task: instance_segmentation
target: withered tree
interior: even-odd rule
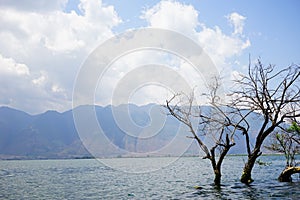
[[[300,168],[299,163],[296,162],[296,158],[295,156],[300,153],[300,128],[297,122],[293,121],[291,126],[287,129],[282,130],[278,132],[272,134],[270,140],[270,144],[266,146],[266,148],[272,151],[277,152],[284,154],[284,155],[286,159],[286,165],[284,169],[281,173],[278,178],[279,181],[284,182],[291,182],[292,180],[291,176],[296,173],[300,173]]]
[[[217,78],[215,84],[209,86],[209,94],[205,95],[209,98],[208,108],[201,106],[194,106],[194,95],[174,95],[166,104],[170,114],[188,127],[194,139],[196,140],[205,154],[204,158],[210,160],[215,176],[215,184],[219,186],[221,177],[221,166],[224,159],[231,147],[235,145],[234,138],[239,134],[244,135],[246,149],[248,156],[247,160],[244,166],[241,178],[241,182],[247,184],[253,182],[251,175],[256,159],[262,154],[261,149],[266,138],[278,128],[279,129],[286,121],[300,117],[300,67],[297,65],[291,65],[283,69],[276,70],[274,65],[264,66],[259,59],[256,64],[252,66],[250,62],[247,74],[240,74],[240,78],[235,81],[236,89],[230,94],[231,100],[223,104],[218,93],[220,86]],[[257,116],[262,119],[260,124],[252,123],[250,116]],[[201,138],[201,136],[212,138],[209,144]],[[255,131],[255,133],[250,135],[250,130]],[[196,124],[194,118],[198,118],[198,122]],[[254,144],[251,142],[255,136]]]
[[[193,91],[190,95],[182,94],[176,94],[170,99],[166,101],[166,107],[171,115],[188,127],[191,134],[188,137],[196,140],[204,154],[203,159],[209,159],[214,173],[214,184],[219,187],[221,183],[221,167],[224,159],[231,147],[235,145],[234,138],[234,134],[235,130],[240,129],[232,120],[225,106],[221,102],[221,97],[219,96],[220,84],[220,79],[216,77],[214,83],[208,86],[209,93],[203,94],[209,102],[207,106],[196,105]]]
[[[253,181],[251,174],[253,168],[256,160],[262,153],[261,148],[265,139],[277,128],[280,128],[285,121],[296,118],[300,116],[300,67],[297,65],[291,65],[283,69],[277,71],[273,65],[264,66],[259,59],[258,62],[253,66],[249,65],[248,74],[240,76],[242,77],[236,81],[238,87],[232,94],[233,99],[232,103],[232,107],[249,111],[247,112],[240,113],[242,120],[243,118],[244,123],[251,127],[253,125],[248,123],[246,115],[252,112],[259,113],[262,117],[262,121],[259,127],[254,128],[258,131],[255,134],[255,142],[252,146],[249,139],[250,135],[247,131],[243,133],[245,137],[246,145],[248,156],[247,160],[244,166],[240,182],[248,184]]]

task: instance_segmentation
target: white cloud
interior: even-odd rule
[[[56,0],[52,1],[44,0],[37,1],[33,0],[19,1],[12,1],[0,0],[0,22],[1,26],[0,33],[0,70],[1,84],[0,95],[7,100],[0,100],[0,105],[6,105],[16,107],[32,113],[44,111],[48,109],[57,109],[61,110],[70,109],[73,84],[76,77],[76,73],[86,57],[95,47],[113,35],[112,29],[119,24],[121,20],[112,6],[103,5],[101,0],[81,0],[79,5],[81,12],[77,13],[74,11],[67,13],[63,11],[66,4],[66,0]],[[18,79],[12,78],[12,74],[24,77]],[[10,90],[5,89],[3,85],[10,85]]]
[[[46,80],[46,76],[45,75],[41,75],[41,76],[32,80],[32,83],[36,85],[39,85],[40,86],[44,84]]]
[[[55,84],[54,85],[53,84],[51,88],[52,92],[53,92],[57,93],[65,91],[62,89],[62,88]]]
[[[243,34],[244,22],[246,18],[246,17],[243,16],[235,12],[231,13],[231,14],[227,16],[227,18],[232,25],[233,25],[234,29],[233,35],[234,34]]]
[[[8,8],[5,9],[0,7],[0,13],[1,17],[0,21],[3,26],[0,32],[2,34],[10,35],[11,38],[16,40],[22,44],[23,49],[27,47],[24,45],[31,45],[45,47],[53,52],[64,53],[85,48],[89,51],[97,44],[113,35],[111,29],[121,22],[121,21],[114,10],[112,6],[102,6],[101,1],[93,0],[88,1],[82,0],[80,7],[82,11],[82,15],[77,14],[75,11],[68,13],[58,10],[44,13],[30,12],[20,12],[20,11]],[[14,47],[14,45],[10,45],[10,49]]]
[[[226,59],[230,58],[235,55],[239,55],[244,49],[250,46],[250,41],[242,36],[241,35],[243,31],[244,21],[246,18],[241,15],[237,13],[232,13],[227,17],[230,22],[234,27],[234,31],[232,35],[227,35],[217,26],[212,28],[208,27],[203,23],[198,20],[198,13],[192,5],[187,5],[175,1],[167,0],[166,1],[162,1],[153,7],[143,12],[142,18],[146,20],[150,27],[170,29],[180,32],[186,35],[199,42],[199,43],[209,55],[220,69],[226,65]]]
[[[19,76],[24,75],[28,75],[30,74],[29,69],[26,65],[21,63],[17,63],[14,59],[10,58],[7,58],[3,57],[0,53],[0,74],[3,75],[17,75]]]
[[[144,11],[141,18],[146,20],[148,22],[148,26],[158,28],[163,28],[180,32],[198,42],[213,61],[224,78],[224,84],[228,85],[232,77],[233,66],[231,64],[243,51],[251,45],[250,40],[244,35],[243,30],[245,23],[245,17],[235,12],[228,15],[227,19],[234,29],[232,33],[227,34],[218,26],[210,27],[206,24],[200,21],[199,20],[199,13],[193,6],[170,0],[160,1],[160,2],[151,8]],[[188,70],[183,63],[178,69],[181,74],[185,74]],[[196,78],[188,74],[189,80],[196,80]],[[203,90],[203,87],[197,89]],[[198,87],[200,82],[198,81]],[[197,83],[193,83],[193,84],[197,85]]]
[[[63,11],[66,0],[59,0],[49,1],[43,0],[37,1],[33,0],[17,1],[0,0],[0,22],[1,26],[0,33],[0,98],[0,104],[12,106],[34,113],[52,109],[63,110],[71,108],[72,91],[77,71],[89,53],[102,42],[114,35],[112,29],[119,25],[122,21],[116,12],[113,6],[103,5],[101,0],[81,0],[78,6],[80,13],[73,11],[67,13]],[[250,42],[243,34],[243,30],[245,18],[237,13],[230,14],[227,18],[234,28],[233,34],[225,34],[218,26],[210,27],[202,23],[198,18],[199,13],[193,6],[173,1],[161,1],[154,6],[144,11],[141,17],[147,22],[149,27],[165,28],[183,33],[199,43],[211,57],[220,68],[227,66],[228,60],[239,54],[246,48],[250,46]],[[195,80],[199,80],[199,77],[194,77],[193,69],[181,60],[177,60],[167,55],[155,55],[148,52],[129,56],[125,60],[120,59],[118,66],[107,71],[107,75],[102,81],[108,84],[105,91],[101,91],[98,100],[107,104],[113,88],[121,78],[137,66],[147,63],[171,64],[175,66],[174,70],[191,80],[190,84],[196,84]],[[152,94],[162,96],[165,90],[158,92],[157,86],[147,88],[139,90],[145,93],[145,97],[151,99]],[[135,99],[140,96],[144,94],[136,94]]]
[[[30,11],[39,12],[43,12],[47,11],[56,10],[64,7],[66,4],[68,0],[25,0],[19,1],[21,0],[0,0],[0,7],[12,8],[17,10]]]
[[[232,70],[231,79],[231,80],[235,80],[233,81],[240,80],[243,76],[243,74],[242,73],[235,70],[233,72]]]
[[[234,56],[239,55],[242,51],[250,46],[250,40],[239,37],[224,34],[220,28],[216,26],[215,28],[209,28],[203,25],[202,24],[202,29],[201,31],[197,33],[199,43],[201,44],[204,49],[208,54],[220,68],[224,68],[226,65],[226,60],[229,59]]]
[[[59,110],[64,109],[70,104],[67,100],[64,92],[55,81],[48,79],[46,72],[32,73],[28,67],[24,64],[18,62],[11,58],[5,58],[0,54],[0,97],[0,105],[4,105],[13,107],[33,113],[41,112],[46,109],[57,109]],[[38,75],[37,79],[35,77]]]
[[[191,64],[176,56],[163,51],[151,50],[142,50],[140,51],[135,51],[120,58],[113,63],[105,72],[99,81],[95,99],[96,103],[102,105],[112,104],[112,100],[118,104],[124,104],[127,102],[134,103],[140,105],[151,103],[164,104],[166,99],[171,96],[170,90],[176,92],[186,90],[185,85],[180,85],[184,79],[191,89],[195,86],[200,86],[195,89],[200,89],[203,84],[202,78],[197,70]],[[127,94],[120,94],[118,89],[124,87],[126,84],[126,89],[130,88],[132,93],[130,99],[125,99]],[[153,70],[149,71],[147,69],[152,67]],[[139,85],[142,81],[144,84]],[[121,97],[119,100],[116,96]],[[177,77],[173,79],[172,77]]]
[[[151,27],[162,28],[174,30],[182,33],[190,35],[197,27],[199,23],[198,20],[198,13],[192,5],[185,5],[175,1],[161,1],[153,7],[149,9],[144,11],[141,18],[147,20],[147,21]]]

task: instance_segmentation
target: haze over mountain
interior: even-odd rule
[[[187,129],[171,116],[165,116],[166,111],[163,107],[153,104],[142,106],[131,105],[122,105],[115,107],[109,106],[103,107],[99,106],[95,106],[96,114],[99,124],[106,138],[100,138],[100,143],[94,143],[95,138],[90,135],[84,144],[92,146],[93,155],[86,149],[75,127],[72,110],[61,113],[54,111],[48,111],[44,113],[36,115],[30,115],[22,111],[6,107],[0,107],[0,159],[33,159],[68,158],[87,157],[94,156],[99,157],[152,155],[157,156],[176,155],[184,153],[190,155],[199,155],[199,149],[196,143],[185,137],[190,134]],[[231,153],[245,153],[244,146],[243,136],[237,136],[236,146],[232,148]],[[159,123],[163,125],[156,130],[151,127],[151,123]],[[93,106],[79,106],[77,110],[83,110],[91,108]],[[130,116],[130,122],[126,116],[129,110]],[[104,144],[104,140],[109,141],[110,145]],[[135,126],[130,125],[132,122]]]
[[[48,111],[44,113],[36,115],[30,115],[21,111],[6,107],[0,107],[0,154],[1,158],[67,158],[91,156],[84,146],[75,128],[73,117],[72,110],[61,113],[54,111]],[[101,127],[111,142],[122,150],[133,152],[135,151],[134,146],[136,139],[131,136],[126,134],[119,128],[114,119],[111,106],[104,107],[96,106],[96,112]],[[158,135],[155,139],[151,139],[151,144],[145,145],[137,151],[142,152],[151,151],[163,146],[172,136],[172,130],[177,130],[178,122],[170,117],[167,117],[167,121],[164,129]],[[150,105],[139,107],[130,104],[131,117],[138,126],[146,126],[150,121],[149,117],[147,113],[151,107]],[[98,145],[97,150],[102,157],[115,156],[126,153],[120,151],[111,152]],[[118,112],[125,112],[123,105],[116,108]],[[86,109],[91,106],[83,106],[76,109]]]

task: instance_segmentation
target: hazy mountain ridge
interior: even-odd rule
[[[91,156],[82,143],[74,125],[72,110],[61,113],[54,111],[48,111],[44,113],[36,115],[30,115],[22,111],[6,107],[0,107],[0,159],[20,158],[23,159],[54,158],[66,158],[87,157]],[[143,128],[148,126],[158,116],[158,112],[165,111],[162,106],[160,111],[150,111],[156,104],[151,104],[143,106],[138,106],[131,104],[129,105],[122,105],[115,107],[109,106],[103,107],[99,106],[95,106],[96,114],[100,125],[103,131],[112,144],[116,146],[120,149],[111,151],[100,145],[96,147],[98,152],[97,156],[104,157],[127,155],[137,152],[147,153],[148,152],[154,152],[169,144],[175,136],[178,129],[180,137],[179,142],[174,150],[174,156],[176,151],[186,144],[192,141],[186,138],[189,134],[185,127],[179,130],[180,123],[171,116],[166,116],[163,128],[158,131],[158,133],[144,140],[137,139]],[[119,127],[114,118],[114,114],[121,115],[121,124],[123,119],[122,114],[126,114],[129,109],[131,119],[137,126],[133,128],[129,126],[127,128],[131,134],[127,134]],[[243,136],[239,136],[236,147],[232,148],[231,153],[245,153],[244,146]],[[199,150],[198,146],[194,143],[188,151],[188,154],[198,154]],[[89,106],[82,106],[74,109],[85,109]],[[173,151],[166,153],[173,156]],[[127,125],[126,119],[123,125]],[[152,120],[149,115],[152,114]]]
[[[30,115],[20,111],[2,106],[0,109],[0,135],[1,139],[0,148],[0,153],[2,158],[8,157],[33,158],[58,158],[63,157],[65,158],[80,155],[90,155],[83,149],[73,123],[72,112],[68,111],[63,113],[59,113],[55,111],[48,111],[44,113],[36,115]],[[77,150],[74,152],[75,146]]]
[[[84,147],[76,130],[74,123],[72,110],[61,113],[54,111],[47,111],[44,113],[36,115],[31,115],[15,109],[6,107],[0,107],[0,159],[21,158],[27,159],[28,158],[63,158],[86,157],[92,156]],[[111,106],[102,107],[100,106],[95,106],[96,114],[100,125],[103,130],[112,143],[122,149],[134,152],[135,148],[136,138],[125,134],[118,126],[115,122]],[[145,126],[151,121],[147,113],[152,105],[143,106],[139,107],[135,105],[129,105],[132,118],[138,126]],[[164,139],[167,143],[172,134],[165,133],[151,142],[151,146],[144,146],[143,149],[139,149],[140,152],[145,152],[159,148],[165,144]],[[100,155],[104,157],[120,155],[125,153],[119,152],[107,152],[99,146],[98,148]],[[172,127],[165,131],[170,133],[172,128],[179,125],[175,120],[169,119],[170,123],[166,127]],[[116,109],[119,115],[126,107],[122,106],[117,106]]]

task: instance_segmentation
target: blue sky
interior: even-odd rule
[[[272,63],[282,68],[292,63],[300,64],[300,24],[298,20],[300,16],[300,2],[296,0],[267,0],[239,1],[195,0],[177,1],[173,0],[157,1],[134,0],[130,1],[114,0],[55,0],[51,1],[43,0],[0,0],[0,105],[13,107],[31,113],[39,113],[51,109],[62,111],[72,108],[72,94],[74,83],[81,66],[84,61],[93,50],[103,42],[117,34],[130,29],[145,27],[155,27],[173,30],[182,33],[197,42],[203,47],[222,73],[230,80],[231,75],[238,72],[243,73],[247,67],[249,54],[253,61],[260,56],[264,64]],[[114,83],[121,79],[129,64],[125,59],[118,63],[123,66],[113,73],[107,75],[108,82]],[[97,98],[97,102],[102,105],[110,104],[108,91],[113,90],[114,84],[110,84],[105,91],[101,91]],[[133,55],[130,63],[136,65],[141,64],[138,58]],[[143,92],[151,96],[156,89],[147,88]],[[181,72],[189,71],[182,67]],[[141,98],[143,93],[135,97]],[[155,62],[159,62],[157,55]],[[144,102],[140,98],[139,103]]]
[[[300,17],[299,8],[300,10],[300,2],[296,0],[290,0],[286,1],[282,0],[255,0],[251,1],[239,0],[222,1],[218,0],[187,0],[183,1],[178,1],[184,4],[191,4],[199,13],[199,21],[204,23],[210,27],[219,26],[223,32],[229,34],[232,28],[228,23],[225,16],[232,12],[236,12],[246,17],[244,29],[245,35],[251,39],[251,46],[242,54],[244,54],[241,60],[247,60],[250,53],[253,58],[261,57],[264,62],[275,64],[279,66],[284,66],[293,62],[298,63],[300,62],[300,58],[299,54],[300,50],[300,37],[300,25],[297,21]],[[136,0],[128,2],[120,0],[105,0],[104,3],[108,5],[110,4],[114,5],[117,12],[124,21],[124,23],[114,29],[118,32],[124,31],[127,28],[147,26],[146,22],[140,18],[141,13],[146,9],[153,6],[159,2],[158,0],[154,1],[144,1]]]

